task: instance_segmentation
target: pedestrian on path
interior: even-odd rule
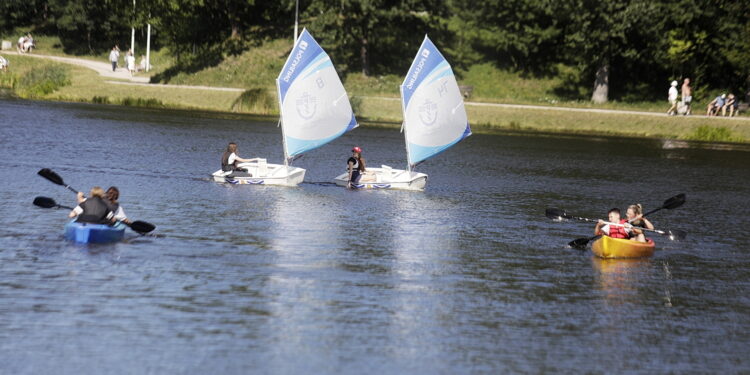
[[[131,78],[135,73],[136,68],[135,65],[135,58],[131,49],[127,54],[125,58],[126,66],[128,70],[130,72]]]
[[[678,83],[675,79],[675,81],[672,81],[671,86],[669,89],[668,94],[668,99],[671,105],[667,113],[667,115],[676,115],[677,105],[678,94],[677,87]]]
[[[112,71],[115,72],[118,64],[119,56],[119,48],[116,44],[112,49],[109,56],[109,59],[112,65]]]
[[[685,78],[681,88],[681,94],[682,102],[685,107],[685,115],[691,115],[692,89],[690,83],[690,78]]]

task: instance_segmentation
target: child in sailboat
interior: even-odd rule
[[[352,150],[352,156],[347,160],[348,170],[348,183],[347,187],[351,188],[355,185],[359,184],[359,181],[366,169],[365,164],[365,160],[361,157],[362,149],[356,145]]]
[[[251,162],[258,161],[258,158],[248,159],[240,158],[237,154],[237,144],[233,142],[230,142],[226,150],[222,155],[221,164],[222,171],[227,172],[240,172],[242,176],[246,176],[251,177],[247,169],[238,167],[239,163],[246,162]],[[234,176],[239,176],[239,174],[233,173]]]

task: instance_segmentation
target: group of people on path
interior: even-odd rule
[[[77,197],[77,205],[69,214],[69,218],[76,218],[77,222],[97,224],[113,224],[120,221],[130,224],[131,222],[118,202],[120,193],[118,188],[114,186],[109,187],[105,192],[100,186],[95,186],[89,191],[89,196],[87,199],[82,192],[78,192]]]
[[[679,114],[686,115],[691,115],[692,89],[689,78],[685,78],[679,93],[677,88],[678,84],[677,80],[672,81],[668,93],[668,100],[671,105],[666,114],[671,116]],[[727,94],[722,93],[712,100],[708,105],[706,115],[709,116],[727,116],[732,117],[738,115],[739,105],[738,99],[733,93]]]
[[[626,239],[641,242],[647,242],[645,235],[640,228],[654,230],[653,224],[642,215],[642,204],[634,204],[629,206],[626,212],[626,219],[621,219],[621,212],[619,208],[612,208],[608,213],[608,222],[601,220],[598,221],[594,230],[594,235],[605,235],[613,238]]]
[[[677,89],[678,83],[676,80],[672,81],[668,93],[668,100],[670,104],[669,110],[667,111],[667,115],[675,115],[679,113],[685,115],[691,115],[692,89],[689,78],[684,78],[680,94]],[[677,98],[681,98],[680,102]]]
[[[237,155],[238,147],[235,142],[230,142],[227,147],[221,158],[221,169],[225,172],[232,172],[231,177],[252,177],[248,170],[239,166],[239,163],[254,162],[258,161],[258,158],[248,159],[241,158]],[[348,183],[347,187],[352,188],[359,184],[361,180],[371,180],[375,177],[367,175],[366,166],[366,162],[362,154],[362,149],[358,146],[352,147],[352,156],[348,158],[347,163]]]
[[[17,49],[19,53],[29,53],[35,48],[35,44],[32,35],[29,33],[25,35],[22,35],[19,39],[17,43]]]
[[[718,116],[720,112],[722,116],[727,116],[732,117],[738,115],[739,103],[735,95],[731,93],[727,95],[727,94],[722,93],[715,98],[708,104],[706,116]]]
[[[145,71],[147,63],[144,55],[141,56],[140,69],[136,66],[135,57],[132,49],[129,49],[125,56],[125,68],[130,72],[131,77],[135,75],[138,70]],[[112,71],[115,72],[118,67],[120,55],[120,50],[118,45],[114,45],[109,55],[109,60],[112,65]]]

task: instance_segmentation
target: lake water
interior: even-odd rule
[[[353,191],[330,185],[332,178],[344,171],[351,146],[360,145],[370,166],[404,167],[403,135],[393,128],[359,128],[294,162],[307,170],[306,182],[295,188],[218,184],[209,180],[228,141],[238,142],[240,156],[282,161],[280,130],[274,122],[251,117],[109,106],[0,100],[0,374],[152,373],[349,373],[353,374],[518,373],[746,373],[750,371],[750,218],[750,151],[686,148],[683,143],[652,140],[500,134],[474,135],[418,168],[430,176],[426,191]],[[591,235],[591,224],[550,221],[543,216],[546,207],[559,207],[579,216],[603,218],[609,208],[641,202],[648,211],[681,191],[687,194],[687,204],[675,210],[663,210],[650,217],[657,227],[687,230],[688,238],[680,243],[656,236],[658,250],[651,259],[604,261],[565,246],[570,240]],[[56,170],[72,187],[87,191],[93,185],[120,187],[122,204],[131,219],[157,224],[154,235],[141,237],[130,231],[124,243],[84,246],[65,242],[62,233],[67,211],[36,208],[30,203],[35,196],[50,196],[62,204],[74,205],[74,194],[35,175],[42,167]]]

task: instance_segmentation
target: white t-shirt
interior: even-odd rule
[[[131,55],[127,55],[129,56],[126,56],[126,62],[129,70],[135,70],[135,57]]]
[[[678,96],[678,89],[677,91],[676,87],[673,86],[669,88],[669,93],[668,97],[669,101],[676,101]]]
[[[228,158],[228,163],[229,165],[233,165],[237,158],[237,155],[235,153],[231,153],[229,157]]]
[[[119,221],[124,221],[127,217],[122,207],[123,206],[118,206],[118,208],[114,215],[114,218]]]

